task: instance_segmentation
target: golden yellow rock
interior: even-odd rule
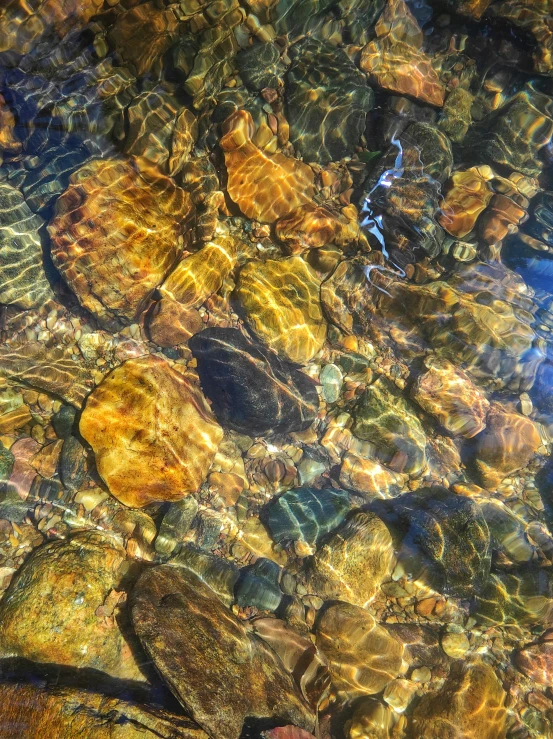
[[[230,197],[247,217],[266,223],[271,223],[282,217],[287,215],[300,206],[311,201],[314,194],[314,174],[312,169],[301,161],[277,153],[270,155],[260,150],[252,141],[255,131],[251,113],[240,109],[226,120],[224,126],[225,133],[219,143],[224,152],[228,177],[227,190]]]
[[[92,16],[98,13],[103,4],[103,0],[8,0],[1,3],[0,12],[0,52],[7,52],[19,55],[28,53],[44,36],[52,34],[61,38],[74,28],[85,25]]]
[[[148,330],[151,340],[161,347],[171,347],[185,342],[204,327],[203,320],[197,309],[184,307],[178,302],[168,297],[164,297],[152,307],[148,314]]]
[[[408,95],[439,107],[444,105],[445,89],[432,65],[430,57],[422,50],[423,34],[415,19],[404,0],[388,0],[386,5],[375,27],[377,38],[366,45],[361,54],[360,66],[380,87],[404,95]]]
[[[181,261],[164,282],[160,289],[162,296],[170,298],[178,302],[185,308],[197,308],[208,298],[220,289],[225,279],[236,264],[237,254],[237,241],[230,234],[219,231],[202,249],[193,255]]]
[[[455,172],[451,177],[450,186],[445,197],[440,206],[442,212],[438,219],[443,228],[452,235],[461,238],[467,235],[474,227],[479,216],[486,208],[493,195],[493,191],[488,183],[493,177],[493,173],[489,166],[471,167],[467,170]]]
[[[107,328],[116,328],[122,324],[134,322],[156,287],[161,283],[182,253],[183,243],[182,237],[191,208],[190,195],[154,168],[138,169],[133,159],[93,160],[71,175],[69,186],[56,202],[56,213],[48,228],[52,243],[52,257],[55,264],[84,307],[91,311]]]
[[[444,739],[504,739],[506,732],[506,722],[507,714],[505,706],[506,694],[492,667],[483,663],[464,664],[458,661],[454,666],[450,676],[439,693],[425,695],[414,710],[411,739],[426,739],[433,737]]]
[[[110,373],[89,397],[80,422],[80,432],[93,448],[99,473],[113,495],[127,506],[142,507],[154,501],[176,501],[196,491],[204,480],[223,435],[223,430],[216,422],[199,388],[164,359],[154,355],[150,355],[128,361]]]
[[[14,133],[15,125],[15,119],[12,112],[6,103],[3,96],[0,94],[0,160],[1,158],[1,152],[4,151],[9,153],[16,154],[21,150],[21,144],[17,139]]]
[[[275,232],[278,239],[283,242],[291,253],[299,252],[305,249],[322,247],[330,243],[340,246],[344,246],[356,240],[359,235],[359,224],[356,209],[351,206],[340,213],[335,212],[324,206],[320,206],[308,203],[300,207],[276,223]]]
[[[385,467],[375,460],[362,458],[353,453],[347,452],[343,459],[340,471],[340,482],[343,487],[362,492],[389,498],[391,491],[399,492],[408,479],[406,475],[395,472]]]
[[[264,343],[283,357],[298,364],[306,364],[323,346],[326,336],[326,323],[323,317],[320,300],[320,282],[315,273],[301,257],[293,257],[283,260],[251,261],[242,268],[234,295],[238,301],[248,324]]]
[[[426,412],[435,417],[444,428],[453,435],[468,438],[474,437],[484,429],[486,416],[490,405],[485,395],[472,381],[468,375],[447,359],[431,356],[424,361],[427,371],[418,376],[411,392],[411,396]]]
[[[361,696],[379,693],[393,679],[398,675],[402,667],[403,645],[392,637],[383,627],[379,626],[369,612],[357,606],[339,602],[327,608],[321,616],[317,625],[316,644],[327,659],[333,683],[337,690],[339,699],[352,700]]]

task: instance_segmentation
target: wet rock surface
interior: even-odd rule
[[[113,495],[128,505],[140,508],[152,501],[177,500],[197,490],[205,477],[223,434],[222,430],[213,417],[203,396],[193,381],[172,368],[168,361],[158,357],[150,356],[135,360],[130,360],[112,372],[88,399],[79,424],[80,432],[94,450],[98,470]]]
[[[164,566],[143,575],[135,588],[132,607],[135,627],[142,642],[173,691],[198,723],[212,735],[224,737],[239,737],[245,717],[287,719],[307,729],[313,728],[314,716],[299,694],[274,653],[246,629],[218,600],[215,594],[189,570]]]
[[[207,329],[194,337],[190,342],[191,349],[198,363],[198,371],[204,392],[213,404],[214,411],[221,424],[243,433],[252,432],[256,434],[284,431],[299,431],[308,427],[314,419],[317,411],[318,399],[315,388],[311,381],[291,364],[283,362],[259,345],[251,342],[236,329]]]

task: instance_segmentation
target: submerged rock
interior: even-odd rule
[[[82,739],[208,739],[208,735],[188,718],[172,714],[167,711],[88,691],[69,688],[45,688],[32,684],[5,683],[0,686],[0,725],[5,736],[16,736],[20,739],[74,739],[78,737]]]
[[[227,739],[238,739],[246,718],[276,718],[287,721],[307,730],[312,730],[315,718],[276,655],[220,602],[213,591],[188,569],[169,566],[161,566],[145,572],[136,584],[132,599],[133,622],[139,638],[165,680],[195,721],[211,735]]]
[[[56,202],[56,214],[48,228],[52,243],[52,256],[54,263],[83,306],[89,310],[109,329],[135,321],[153,292],[174,265],[182,252],[184,226],[191,209],[190,196],[156,169],[138,170],[133,160],[94,160],[71,175],[69,187]]]
[[[307,590],[326,599],[339,599],[365,608],[376,594],[382,583],[391,575],[394,561],[394,546],[389,530],[378,516],[364,511],[356,511],[351,513],[345,521],[336,531],[325,538],[313,556],[307,559],[302,571]]]
[[[551,6],[549,0],[506,0],[492,5],[489,12],[497,17],[507,20],[535,39],[536,47],[533,56],[535,71],[541,74],[553,76],[553,32],[550,22]]]
[[[153,501],[176,501],[197,490],[207,475],[208,469],[223,435],[198,387],[161,357],[150,355],[141,358],[129,360],[109,374],[89,398],[80,420],[80,432],[94,449],[97,468],[112,494],[127,506],[141,507]]]
[[[491,168],[483,166],[471,168],[463,171],[458,171],[453,174],[445,197],[440,206],[442,213],[439,218],[439,222],[448,233],[459,238],[463,238],[472,231],[480,214],[486,209],[493,195],[493,191],[488,183],[493,176]]]
[[[411,390],[411,396],[426,412],[435,417],[442,426],[453,435],[471,439],[484,429],[490,404],[485,395],[470,379],[467,374],[446,359],[430,357],[425,360],[426,372],[418,376]]]
[[[352,428],[354,434],[361,439],[371,442],[378,458],[395,472],[419,473],[426,467],[426,457],[425,452],[426,436],[418,419],[411,406],[391,382],[384,377],[380,377],[365,390],[355,408],[355,422]]]
[[[243,81],[250,90],[258,92],[265,88],[277,89],[284,67],[280,62],[280,51],[274,43],[257,43],[241,51],[236,58],[236,65]]]
[[[323,346],[326,336],[326,323],[323,317],[320,302],[320,282],[314,270],[300,257],[291,257],[284,260],[251,261],[241,269],[234,295],[250,327],[267,346],[289,361],[305,365]]]
[[[54,297],[44,270],[41,240],[38,232],[43,224],[42,219],[32,213],[20,191],[5,182],[0,184],[0,302],[26,309],[39,307]]]
[[[197,362],[197,367],[203,390],[212,403],[214,412],[221,424],[241,433],[259,435],[304,430],[315,420],[319,404],[315,386],[311,380],[292,365],[279,359],[261,345],[252,343],[237,329],[212,328],[201,332],[190,339],[189,346]]]
[[[457,662],[452,669],[452,673],[438,693],[425,695],[415,709],[412,721],[412,739],[426,739],[431,736],[447,737],[464,736],[471,739],[504,739],[507,731],[507,711],[505,706],[506,694],[493,668],[486,663],[472,663],[464,664]]]
[[[442,106],[444,102],[445,89],[432,65],[430,57],[422,50],[423,34],[408,6],[404,0],[388,0],[383,12],[375,26],[376,39],[363,48],[361,55],[360,66],[378,86],[395,93],[406,94],[433,105]]]
[[[308,38],[291,47],[292,63],[286,77],[286,103],[290,129],[290,139],[305,160],[326,164],[352,154],[365,128],[366,116],[374,102],[374,95],[363,74],[358,71],[345,52],[330,43]]]
[[[530,419],[520,414],[507,411],[498,404],[493,404],[487,418],[487,428],[476,438],[475,463],[481,478],[482,483],[486,488],[493,489],[499,485],[503,479],[512,473],[526,466],[542,443],[537,425]]]
[[[277,152],[273,155],[266,154],[251,141],[255,131],[251,114],[244,110],[239,110],[228,118],[224,125],[225,133],[219,143],[225,154],[225,161],[228,177],[227,190],[230,197],[247,217],[266,223],[271,223],[288,214],[300,206],[311,201],[314,194],[314,174],[310,167],[300,161],[285,156]]]
[[[276,543],[287,542],[304,542],[308,544],[316,544],[328,533],[338,526],[343,520],[350,507],[350,499],[348,494],[341,490],[302,487],[290,490],[268,503],[266,511],[266,521],[272,537]]]
[[[400,544],[398,556],[404,570],[414,579],[421,578],[439,592],[456,597],[468,597],[485,584],[490,572],[491,552],[488,526],[478,504],[469,498],[457,495],[442,488],[432,488],[402,495],[389,501],[375,500],[370,506],[382,519]]]
[[[345,603],[337,603],[325,608],[316,625],[316,643],[327,659],[333,683],[341,699],[350,700],[366,695],[379,693],[388,683],[398,675],[402,667],[403,645],[388,634],[386,630],[377,624],[369,612],[357,606]]]
[[[76,534],[67,541],[54,541],[39,547],[27,560],[8,588],[0,605],[2,632],[0,636],[0,651],[3,657],[17,656],[33,661],[100,670],[116,678],[144,680],[117,622],[109,608],[102,609],[108,598],[120,587],[125,551],[111,536],[95,531],[84,531]]]
[[[549,624],[553,613],[553,581],[548,570],[530,565],[521,566],[511,573],[506,572],[492,573],[487,584],[475,597],[472,604],[472,613],[477,622],[488,626],[506,623],[524,625]]]

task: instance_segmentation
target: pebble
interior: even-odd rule
[[[470,648],[470,642],[465,633],[448,632],[441,637],[441,645],[443,650],[446,654],[454,659],[460,659],[464,658]]]

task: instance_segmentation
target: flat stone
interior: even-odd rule
[[[133,623],[140,640],[169,686],[195,721],[211,735],[225,739],[238,739],[246,717],[267,718],[275,717],[311,731],[316,720],[276,655],[220,602],[214,592],[188,569],[164,565],[144,572],[134,589],[132,600]]]
[[[154,355],[129,360],[109,374],[90,396],[80,419],[80,433],[94,449],[97,469],[112,494],[125,504],[134,507],[142,507],[153,501],[175,501],[197,491],[206,476],[223,435],[198,387],[166,360]]]

